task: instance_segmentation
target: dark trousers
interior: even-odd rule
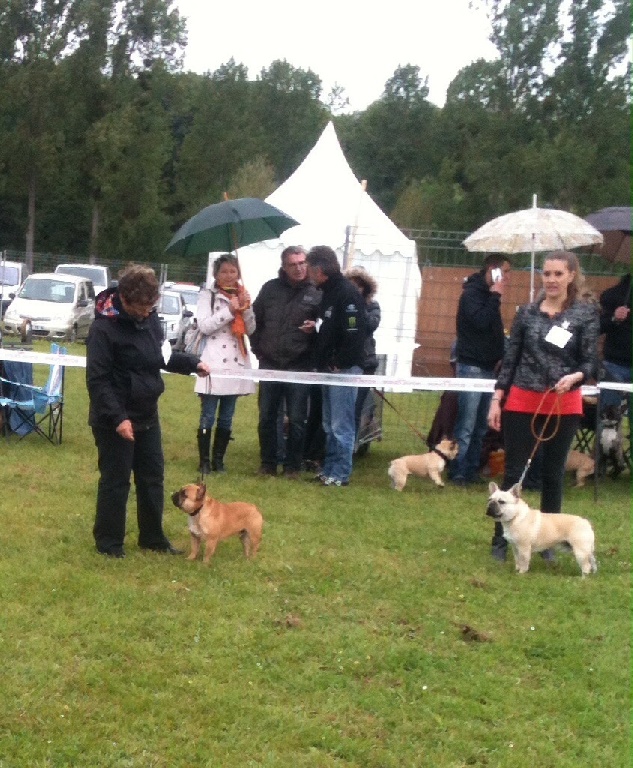
[[[278,454],[278,416],[280,408],[285,402],[285,412],[288,418],[288,431],[285,449],[284,467],[290,471],[300,471],[303,458],[308,401],[308,385],[274,381],[267,381],[259,383],[259,420],[258,431],[260,447],[261,466],[276,467]]]
[[[126,508],[130,487],[130,479],[133,471],[137,501],[138,545],[146,547],[160,547],[167,543],[162,524],[164,501],[164,462],[160,426],[158,420],[148,429],[135,431],[135,442],[124,440],[113,429],[96,427],[92,430],[98,453],[98,466],[100,474],[97,493],[96,517],[93,530],[96,545],[99,550],[106,551],[114,547],[123,547],[126,524]]]
[[[578,429],[581,417],[577,415],[561,416],[557,427],[557,416],[551,416],[543,438],[548,438],[556,430],[553,437],[540,444],[541,476],[542,484],[540,510],[549,513],[557,513],[561,512],[564,475],[567,455],[574,437]],[[532,414],[503,412],[503,429],[505,452],[505,469],[502,490],[508,490],[519,481],[534,447],[536,439],[532,434]],[[540,436],[547,418],[546,414],[537,416],[534,422],[534,431]],[[503,530],[500,523],[495,523],[495,538],[501,538]]]

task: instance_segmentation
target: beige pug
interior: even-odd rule
[[[515,485],[508,491],[503,491],[492,481],[489,485],[489,495],[486,514],[502,524],[504,537],[512,547],[517,572],[522,574],[528,571],[532,554],[560,546],[571,549],[580,567],[583,576],[598,571],[594,553],[595,538],[591,523],[586,519],[575,515],[543,513],[538,510],[530,508],[520,497],[520,485]]]

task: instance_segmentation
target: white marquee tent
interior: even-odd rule
[[[410,376],[417,321],[417,302],[420,294],[421,282],[415,242],[407,238],[369,196],[348,165],[335,132],[333,124],[329,123],[313,148],[293,175],[268,197],[267,201],[299,221],[300,225],[286,230],[280,238],[240,248],[238,255],[245,285],[254,299],[265,281],[277,276],[281,253],[288,245],[300,245],[308,249],[315,245],[328,245],[336,251],[343,269],[362,265],[377,281],[382,317],[380,326],[375,334],[378,353],[387,355],[387,375]],[[211,265],[216,254],[210,254],[207,282],[212,283]]]

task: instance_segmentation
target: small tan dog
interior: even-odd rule
[[[444,487],[441,476],[447,462],[454,459],[458,453],[458,446],[456,441],[444,438],[428,453],[420,455],[409,455],[401,457],[392,461],[388,470],[388,474],[391,480],[391,485],[395,490],[402,491],[406,484],[408,475],[413,474],[420,477],[429,476],[437,486]]]
[[[576,450],[571,450],[568,454],[565,466],[566,471],[575,472],[576,482],[575,487],[583,487],[585,484],[585,479],[594,474],[595,466],[595,461],[589,454]]]
[[[521,574],[528,572],[532,552],[540,552],[558,546],[565,546],[571,549],[581,569],[583,577],[589,573],[598,571],[594,553],[594,532],[590,522],[586,519],[578,516],[566,514],[547,514],[531,508],[520,497],[520,485],[515,485],[508,491],[502,491],[492,481],[489,485],[489,496],[486,514],[502,524],[504,537],[511,545],[515,560],[516,571]]]
[[[207,565],[219,541],[238,534],[242,542],[245,558],[255,557],[262,537],[263,518],[258,508],[253,504],[242,502],[223,503],[207,495],[205,484],[188,484],[172,494],[172,503],[189,516],[189,529],[191,537],[191,552],[187,559],[196,560],[202,539],[205,543],[203,562]]]

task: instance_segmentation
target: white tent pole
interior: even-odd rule
[[[531,265],[530,274],[530,302],[534,301],[535,268],[535,234],[533,231],[532,236]],[[533,209],[537,209],[537,194],[533,194]]]
[[[354,258],[356,233],[358,228],[358,224],[360,215],[360,209],[363,199],[363,195],[366,191],[367,185],[367,180],[362,180],[360,184],[360,192],[354,225],[352,229],[352,233],[349,250],[347,256],[347,260],[346,268],[348,269],[352,267]]]

